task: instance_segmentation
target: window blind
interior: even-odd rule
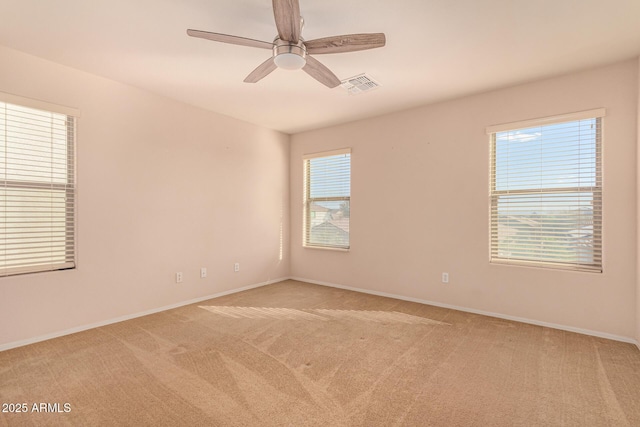
[[[514,128],[504,126],[488,128],[491,138],[490,198],[491,202],[490,261],[601,272],[602,267],[602,117],[605,110],[595,110],[587,114],[565,115],[556,120],[552,118],[540,119],[538,126],[533,121],[523,122],[528,127]]]
[[[74,116],[64,113],[43,110],[6,102],[0,102],[0,275],[6,275],[71,268],[75,267],[75,124]]]
[[[318,247],[348,249],[350,245],[349,233],[350,223],[350,196],[351,156],[350,149],[309,155],[303,157],[304,163],[305,186],[304,197],[305,201],[304,216],[303,245],[309,247]]]

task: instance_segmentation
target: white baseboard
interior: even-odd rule
[[[450,309],[492,317],[524,323],[556,329],[602,338],[633,344],[640,350],[640,343],[632,338],[596,331],[557,324],[502,314],[437,302],[399,295],[388,293],[341,285],[320,281],[296,277],[292,277],[289,279],[303,282],[347,290],[374,295],[386,297],[429,305]]]
[[[290,278],[285,277],[256,284],[245,286],[241,288],[226,291],[173,304],[136,313],[76,327],[36,337],[23,340],[6,343],[0,345],[0,351],[3,351],[35,343],[63,336],[120,322],[176,308],[200,302],[207,300],[256,288],[283,281]]]

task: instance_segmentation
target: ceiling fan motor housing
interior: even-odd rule
[[[274,41],[273,51],[274,61],[278,68],[289,70],[297,70],[302,68],[305,66],[307,53],[306,48],[302,39],[295,43],[284,41],[277,37]]]

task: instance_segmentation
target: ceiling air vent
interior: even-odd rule
[[[367,91],[370,91],[379,87],[381,85],[375,81],[364,73],[359,75],[358,75],[341,81],[341,86],[347,90],[350,95],[357,95]]]

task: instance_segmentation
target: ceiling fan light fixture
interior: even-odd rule
[[[282,53],[275,56],[274,61],[278,68],[289,70],[298,70],[302,68],[306,65],[306,59],[300,55],[295,53]]]
[[[298,70],[303,68],[306,64],[306,57],[307,53],[302,38],[296,43],[292,43],[276,38],[274,41],[273,52],[274,62],[278,68],[281,68],[287,70]]]

